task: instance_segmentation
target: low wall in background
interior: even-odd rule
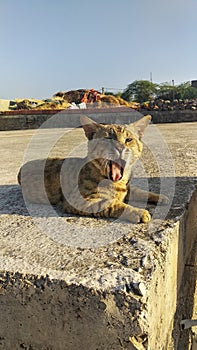
[[[45,122],[52,118],[52,126],[51,126],[51,122],[49,127],[77,127],[80,125],[79,119],[81,114],[87,115],[91,118],[98,122],[105,123],[118,123],[123,124],[135,121],[135,120],[140,118],[141,115],[152,114],[152,121],[154,124],[165,123],[169,123],[192,122],[197,121],[197,111],[188,110],[166,111],[146,111],[148,110],[135,111],[130,108],[120,107],[118,108],[74,110],[66,110],[62,111],[58,110],[33,110],[6,112],[0,114],[0,131],[27,129],[35,129],[40,127]],[[47,122],[45,127],[48,127]]]

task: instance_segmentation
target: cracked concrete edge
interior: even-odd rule
[[[149,309],[148,315],[149,323],[149,345],[148,349],[184,350],[189,349],[189,343],[180,331],[180,320],[183,315],[191,315],[191,309],[195,308],[195,292],[196,276],[193,275],[193,271],[190,272],[190,276],[188,276],[187,266],[187,262],[190,261],[193,247],[197,239],[197,189],[192,191],[184,212],[177,223],[176,229],[172,233],[166,253],[163,267],[159,265],[159,271],[154,275],[150,284],[148,305]],[[188,286],[187,280],[190,281]],[[160,327],[156,326],[160,323]]]

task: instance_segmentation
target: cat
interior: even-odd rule
[[[128,125],[105,124],[99,124],[84,115],[81,118],[81,123],[88,141],[88,153],[86,158],[51,158],[32,161],[28,162],[21,167],[18,176],[18,181],[21,186],[25,200],[35,203],[49,203],[53,205],[60,204],[64,212],[74,214],[88,216],[108,218],[120,218],[136,224],[140,222],[146,223],[150,221],[151,217],[148,210],[134,207],[128,204],[128,200],[141,201],[146,201],[154,203],[167,204],[169,199],[165,196],[138,189],[130,184],[130,180],[132,175],[132,168],[137,159],[141,156],[143,145],[141,139],[145,129],[148,125],[151,119],[150,114],[133,123]]]

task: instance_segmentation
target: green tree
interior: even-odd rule
[[[183,99],[181,100],[188,99],[193,99],[197,98],[197,89],[191,86],[190,82],[187,82],[174,86],[168,83],[163,83],[158,86],[157,97],[157,98],[167,100],[173,101],[173,99],[179,99],[177,100]]]
[[[157,91],[157,84],[151,82],[146,80],[137,80],[130,84],[129,84],[122,94],[121,97],[127,101],[134,101],[142,103],[151,99],[154,98]]]
[[[197,98],[197,89],[191,86],[190,82],[186,82],[181,84],[176,87],[176,98],[179,99],[193,99]]]
[[[167,82],[165,82],[158,85],[157,94],[156,98],[165,100],[169,100],[171,101],[175,98],[177,98],[176,90],[176,86],[174,86]]]

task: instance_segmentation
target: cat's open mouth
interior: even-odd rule
[[[120,181],[123,176],[124,169],[126,162],[124,160],[118,159],[114,161],[110,160],[109,161],[109,170],[110,168],[109,174],[109,178],[113,181]]]

